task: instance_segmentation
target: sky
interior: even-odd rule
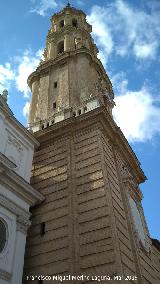
[[[87,20],[93,27],[92,35],[99,49],[99,56],[111,80],[114,90],[116,107],[115,105],[113,113],[116,122],[121,128],[128,141],[135,152],[148,179],[145,183],[140,186],[143,193],[143,205],[144,211],[151,237],[160,239],[160,208],[159,204],[160,196],[160,86],[159,74],[160,56],[160,0],[91,0],[79,0],[75,1],[71,0],[70,4],[76,8],[81,9],[87,14]],[[26,125],[31,94],[27,85],[27,78],[32,71],[36,69],[41,58],[45,45],[47,33],[50,26],[50,17],[56,12],[62,9],[67,3],[67,1],[52,0],[6,0],[0,2],[0,94],[6,87],[9,92],[8,103],[16,118],[24,125]]]

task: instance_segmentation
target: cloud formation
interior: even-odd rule
[[[153,138],[156,134],[160,133],[160,108],[157,106],[156,101],[148,86],[143,86],[139,91],[133,91],[128,89],[128,82],[124,77],[122,81],[123,74],[118,74],[112,78],[112,83],[115,85],[116,91],[120,96],[115,97],[115,101],[116,105],[113,110],[113,115],[116,122],[123,132],[126,137],[130,142],[134,142],[139,141],[144,142]]]
[[[28,97],[29,95],[29,88],[27,84],[27,79],[30,74],[36,69],[39,63],[42,56],[42,51],[40,48],[35,54],[30,50],[28,50],[24,51],[23,55],[18,57],[16,57],[17,67],[15,79],[16,83],[17,89],[24,94],[24,97]]]
[[[24,107],[23,108],[23,116],[27,118],[29,113],[30,103],[28,102],[26,102]]]
[[[88,16],[88,20],[93,26],[93,35],[102,53],[106,63],[109,55],[114,52],[116,54],[120,56],[128,56],[129,54],[134,55],[136,59],[141,60],[149,59],[151,60],[155,59],[158,51],[159,45],[160,27],[159,14],[156,9],[148,9],[143,10],[137,9],[129,4],[122,0],[115,0],[106,6],[102,7],[97,5],[92,7],[91,12]]]
[[[9,89],[11,84],[11,83],[15,83],[17,90],[22,93],[24,97],[29,97],[29,92],[30,94],[29,88],[27,84],[27,79],[30,74],[36,69],[42,57],[43,50],[39,49],[36,53],[34,53],[30,50],[25,50],[23,54],[22,55],[11,58],[11,62],[7,62],[3,65],[0,65],[0,91],[2,91],[6,88]]]
[[[29,102],[31,94],[27,83],[27,79],[30,74],[36,69],[42,57],[43,50],[39,49],[38,51],[34,53],[30,50],[25,50],[22,55],[17,56],[13,58],[11,58],[11,61],[4,64],[5,65],[0,65],[0,92],[1,92],[5,89],[9,90],[11,86],[15,86],[18,92],[20,92],[23,97],[28,99],[27,100],[23,109],[23,113],[24,117],[27,117],[29,112],[29,107],[30,103]]]
[[[39,1],[35,0],[33,1],[32,1],[34,5],[34,8],[31,9],[31,12],[39,14],[41,16],[45,16],[50,9],[54,9],[58,7],[59,6],[58,1],[54,0],[41,0]]]
[[[0,92],[2,92],[5,88],[9,88],[9,87],[11,83],[11,81],[13,81],[15,77],[15,74],[13,69],[12,71],[11,64],[8,62],[3,65],[0,65]]]

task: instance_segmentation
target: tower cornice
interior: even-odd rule
[[[51,21],[56,20],[60,17],[65,13],[68,12],[79,15],[83,15],[86,19],[86,15],[82,10],[78,9],[75,8],[67,5],[67,6],[62,9],[64,10],[58,11],[60,12],[54,14],[51,18]]]
[[[104,77],[112,87],[112,84],[107,74],[106,73],[104,68],[100,60],[96,57],[95,57],[91,51],[85,48],[81,48],[73,51],[67,51],[62,54],[61,54],[54,59],[50,59],[46,61],[41,62],[41,64],[37,67],[36,71],[32,72],[29,76],[27,81],[29,86],[31,86],[32,81],[34,81],[34,79],[44,75],[49,72],[51,67],[60,64],[64,64],[66,60],[68,60],[72,57],[74,57],[79,54],[85,54],[90,57],[90,58],[94,64],[98,65],[98,66],[103,74]]]
[[[59,37],[59,36],[63,37],[62,36],[66,35],[67,31],[68,33],[76,31],[77,32],[81,32],[82,35],[87,36],[89,35],[90,39],[91,37],[90,33],[86,30],[81,28],[82,27],[76,28],[70,25],[67,26],[64,29],[64,27],[60,30],[56,32],[56,33],[50,30],[49,31],[48,35],[47,36],[47,40],[51,40],[54,39],[56,41]]]
[[[134,173],[137,184],[143,183],[147,179],[143,171],[140,166],[140,162],[122,132],[104,106],[101,106],[91,111],[77,117],[73,117],[55,124],[42,130],[35,132],[34,134],[37,140],[43,145],[43,142],[46,146],[48,141],[52,140],[57,138],[56,137],[68,135],[71,132],[77,132],[77,135],[83,135],[83,129],[89,129],[91,126],[98,130],[99,129],[107,133],[107,137],[113,147],[116,147],[122,154],[127,162]]]

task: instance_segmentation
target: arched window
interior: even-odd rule
[[[72,26],[77,28],[78,26],[77,20],[76,19],[72,19]]]
[[[57,46],[58,54],[60,54],[64,52],[64,41],[62,41],[58,43],[58,48]]]
[[[64,20],[61,20],[59,24],[60,28],[63,28],[64,26]]]

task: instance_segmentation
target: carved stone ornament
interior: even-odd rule
[[[14,137],[9,134],[8,135],[8,139],[6,145],[6,155],[10,161],[11,160],[17,167],[16,171],[17,170],[19,170],[22,164],[23,156],[23,148],[20,142]]]
[[[17,150],[18,152],[22,152],[23,150],[23,148],[21,144],[13,137],[9,135],[8,136],[8,142],[7,140],[8,144],[12,144]]]
[[[125,165],[122,165],[121,168],[121,175],[122,179],[125,179],[132,178],[132,176],[128,169]]]
[[[17,231],[19,231],[26,235],[29,227],[30,227],[31,223],[26,216],[21,215],[23,216],[18,216],[17,221]]]
[[[99,77],[97,83],[96,81],[95,86],[97,90],[100,94],[103,94],[105,92],[105,88],[104,90],[102,79]]]
[[[120,171],[122,180],[124,183],[128,182],[131,186],[137,188],[137,184],[134,179],[128,168],[124,165],[122,165]]]
[[[21,224],[26,227],[30,226],[30,220],[29,222],[30,214],[30,213],[24,210],[9,200],[5,197],[1,195],[0,198],[0,205],[6,208],[12,212],[13,212],[13,214],[17,215],[17,223]]]

